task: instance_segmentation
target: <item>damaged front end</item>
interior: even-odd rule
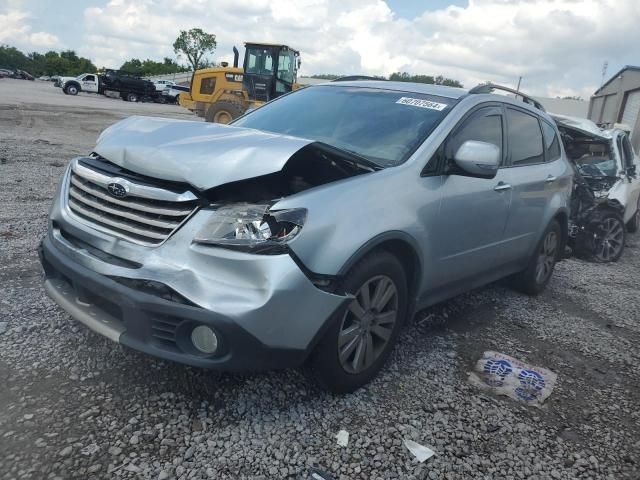
[[[109,338],[155,356],[198,366],[231,370],[252,370],[294,365],[303,362],[324,323],[351,298],[331,287],[331,280],[306,269],[287,245],[304,232],[310,213],[308,204],[278,209],[278,202],[304,191],[377,171],[380,167],[359,156],[319,142],[221,125],[132,117],[103,132],[93,155],[74,159],[65,174],[51,210],[49,232],[41,247],[41,260],[47,276],[45,286],[51,297],[76,319]],[[293,321],[297,314],[291,303],[292,297],[309,308],[304,322]]]
[[[577,255],[601,263],[606,263],[618,260],[624,249],[626,233],[623,217],[624,208],[618,201],[610,200],[604,196],[598,197],[591,186],[577,170],[574,177],[574,188],[571,200],[571,217],[569,221],[569,245]]]
[[[613,153],[610,139],[595,127],[589,129],[587,124],[575,125],[564,120],[556,118],[566,152],[574,170],[574,182],[571,200],[571,215],[569,221],[569,246],[577,255],[599,263],[613,262],[619,259],[623,252],[625,244],[624,206],[611,195],[611,191],[622,180],[617,176],[618,170],[617,162]]]

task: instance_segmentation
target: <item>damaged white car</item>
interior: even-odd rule
[[[132,116],[102,133],[93,153],[74,159],[65,173],[50,213],[49,230],[40,249],[47,293],[74,318],[115,341],[161,358],[219,370],[253,370],[304,366],[322,386],[338,392],[351,391],[372,379],[384,364],[398,338],[403,324],[419,309],[509,275],[520,290],[534,295],[545,289],[566,242],[573,170],[564,155],[555,123],[535,100],[522,101],[491,93],[495,86],[483,85],[469,91],[440,86],[379,81],[353,81],[311,86],[281,97],[227,125]]]
[[[640,227],[640,181],[639,175],[640,162],[631,145],[627,131],[619,129],[603,130],[590,120],[551,114],[559,128],[567,155],[577,170],[571,222],[571,238],[578,253],[600,262],[616,261],[623,253],[625,240],[625,230],[632,233],[637,232]]]

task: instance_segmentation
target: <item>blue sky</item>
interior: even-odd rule
[[[469,3],[465,0],[460,1],[434,0],[429,1],[411,0],[387,0],[386,2],[391,9],[399,16],[403,18],[410,19],[420,16],[426,10],[434,10],[443,9],[451,5],[463,6]]]
[[[232,45],[240,47],[245,40],[269,41],[287,43],[301,50],[303,61],[302,73],[370,74],[385,75],[395,71],[448,76],[469,85],[489,80],[513,86],[523,75],[523,87],[532,94],[551,96],[580,95],[587,98],[599,85],[603,60],[608,60],[610,75],[626,64],[640,64],[636,46],[640,43],[640,3],[634,0],[317,0],[87,0],[0,0],[0,43],[8,43],[26,51],[70,48],[91,59],[99,66],[116,67],[131,57],[161,59],[165,56],[176,57],[171,46],[179,31],[197,26],[217,35],[218,47],[211,58],[217,61],[230,60]]]

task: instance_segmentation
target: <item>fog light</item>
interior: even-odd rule
[[[218,340],[216,335],[212,329],[206,326],[201,325],[193,328],[191,335],[191,339],[194,346],[200,351],[206,354],[212,354],[218,349]]]

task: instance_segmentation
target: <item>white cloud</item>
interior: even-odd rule
[[[0,25],[3,25],[0,29],[0,42],[18,41],[27,39],[30,30],[29,26],[25,24],[25,20],[29,17],[27,13],[16,10],[12,10],[0,15]]]
[[[61,46],[59,39],[56,35],[46,32],[32,32],[32,27],[28,24],[30,16],[29,13],[19,10],[9,10],[4,13],[0,13],[0,43],[7,43],[27,51],[48,49]]]
[[[302,73],[387,74],[396,71],[446,76],[460,80],[468,87],[487,79],[513,86],[522,74],[524,90],[537,95],[560,95],[577,94],[588,97],[599,84],[602,63],[606,58],[612,66],[638,62],[635,46],[640,43],[640,1],[631,0],[470,0],[466,6],[427,11],[429,2],[423,2],[425,12],[412,20],[398,17],[383,0],[215,0],[106,0],[102,6],[84,10],[84,37],[76,45],[80,54],[91,57],[98,66],[116,67],[130,57],[149,58],[174,57],[172,44],[181,29],[200,27],[217,35],[218,47],[214,55],[215,60],[232,60],[232,45],[241,47],[243,41],[284,42],[302,51]],[[0,41],[43,47],[60,41],[53,33],[32,32],[26,14],[16,7],[12,12],[0,16]]]
[[[36,47],[45,48],[52,48],[59,45],[59,41],[58,37],[54,35],[47,32],[37,32],[30,35],[30,43]]]

